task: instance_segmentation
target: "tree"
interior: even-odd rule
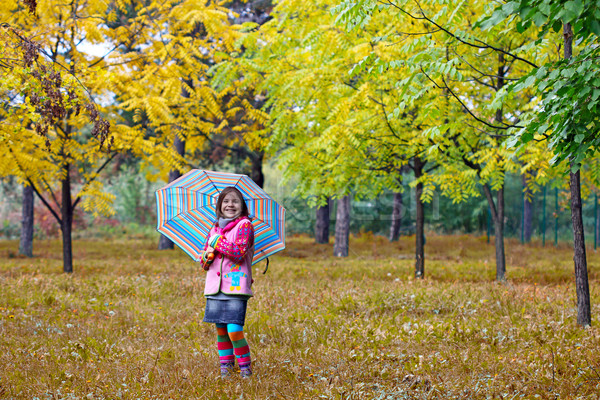
[[[600,125],[600,91],[597,84],[600,74],[598,38],[600,31],[597,16],[600,12],[600,5],[595,1],[565,1],[536,0],[528,2],[510,1],[504,6],[497,8],[489,19],[484,22],[484,26],[490,26],[498,21],[518,15],[519,21],[517,26],[520,32],[535,24],[541,28],[540,37],[550,33],[551,29],[558,33],[562,28],[564,56],[562,61],[546,64],[532,71],[505,92],[510,95],[526,88],[535,88],[541,99],[535,112],[524,116],[524,127],[516,134],[512,143],[526,145],[533,141],[547,139],[555,155],[554,161],[568,161],[569,167],[570,197],[573,228],[574,265],[576,280],[577,306],[577,324],[584,326],[591,325],[591,313],[583,223],[581,212],[580,168],[583,160],[597,152],[600,145],[600,137],[596,134]],[[574,36],[580,44],[582,50],[574,57],[572,47]]]
[[[421,134],[427,138],[427,160],[435,162],[440,167],[434,176],[424,175],[423,181],[432,180],[442,189],[442,193],[458,201],[483,193],[488,201],[495,227],[497,281],[505,281],[504,228],[504,177],[507,172],[515,171],[518,165],[511,151],[506,150],[506,130],[517,123],[520,110],[529,103],[528,94],[504,99],[500,102],[491,103],[495,93],[501,91],[508,81],[529,72],[536,64],[528,60],[528,48],[511,33],[513,28],[510,24],[494,26],[494,30],[479,36],[473,29],[474,20],[487,13],[485,3],[477,2],[450,3],[441,1],[422,3],[411,0],[385,1],[362,0],[342,2],[333,12],[337,14],[338,22],[350,29],[358,27],[365,29],[377,24],[382,13],[394,18],[395,25],[382,30],[372,41],[385,43],[391,56],[385,58],[374,51],[363,60],[373,74],[382,73],[398,76],[397,86],[402,87],[393,115],[399,115],[409,109],[416,109],[422,127]],[[431,97],[431,92],[438,92],[437,96]],[[426,199],[431,194],[426,190]]]
[[[23,185],[22,210],[21,233],[19,247],[19,253],[29,257],[33,257],[33,245],[34,223],[34,195],[33,188],[29,185]]]
[[[347,257],[349,254],[350,210],[350,197],[347,195],[337,199],[336,223],[335,226],[335,240],[333,252],[333,255],[337,257]]]
[[[257,25],[249,22],[238,26],[232,22],[238,18],[223,3],[187,1],[175,6],[164,18],[165,31],[159,39],[152,42],[152,52],[144,50],[144,57],[138,61],[140,70],[133,82],[123,81],[120,100],[127,111],[135,112],[138,120],[146,119],[148,127],[167,140],[185,160],[186,166],[197,167],[217,165],[224,160],[232,161],[238,172],[247,173],[262,187],[264,179],[262,168],[264,155],[255,143],[264,132],[264,124],[268,116],[260,110],[264,101],[255,96],[234,78],[225,81],[214,76],[214,68],[228,58],[230,52],[234,51],[234,44],[242,37],[247,25]],[[172,169],[170,180],[182,172]]]
[[[3,21],[2,34],[4,38],[1,57],[7,77],[2,82],[2,92],[8,95],[3,103],[4,121],[0,131],[0,174],[14,175],[31,186],[38,197],[52,214],[61,227],[63,246],[63,271],[73,272],[72,245],[71,237],[74,209],[81,204],[84,209],[95,214],[110,213],[111,196],[103,192],[98,176],[119,152],[130,152],[135,155],[158,158],[170,165],[177,165],[177,160],[165,149],[144,138],[142,129],[122,125],[117,111],[109,105],[98,105],[94,99],[119,93],[114,84],[120,74],[129,76],[135,64],[113,51],[119,47],[130,48],[144,43],[143,27],[153,26],[152,11],[144,19],[136,19],[132,30],[111,31],[110,24],[118,11],[126,14],[129,3],[116,4],[96,1],[80,5],[72,2],[69,7],[59,6],[52,2],[38,3],[34,15],[26,16],[16,3],[4,3],[0,8],[0,14]],[[102,57],[95,57],[83,52],[85,46],[97,43],[112,43],[115,47]],[[110,115],[113,125],[109,136],[111,124],[101,115]],[[36,42],[26,37],[36,32]],[[39,26],[45,26],[43,32],[37,32]],[[79,113],[86,110],[88,119]],[[113,64],[107,62],[111,53]],[[74,185],[80,190],[73,194]]]
[[[358,198],[374,197],[386,188],[395,191],[401,191],[402,167],[412,163],[412,157],[424,153],[424,147],[417,141],[416,129],[411,126],[414,115],[410,113],[397,117],[390,117],[390,107],[395,104],[398,91],[393,80],[385,77],[379,80],[357,67],[348,75],[348,68],[370,52],[369,39],[343,32],[333,26],[333,18],[327,10],[333,2],[323,1],[317,3],[295,2],[278,4],[273,13],[274,19],[246,38],[243,43],[245,56],[238,63],[246,81],[255,82],[259,92],[266,94],[266,102],[270,115],[269,126],[272,132],[265,144],[265,152],[277,153],[286,178],[294,177],[299,182],[296,193],[309,198],[329,197],[340,199],[350,194]],[[286,18],[293,13],[296,18]],[[422,159],[423,167],[427,161]]]
[[[251,159],[251,175],[258,184],[262,186],[262,154],[240,145],[248,132],[260,131],[260,126],[266,118],[233,84],[216,89],[211,83],[211,69],[225,58],[242,34],[240,27],[230,22],[231,11],[219,2],[204,2],[193,0],[163,3],[148,1],[145,5],[131,4],[122,10],[116,9],[116,16],[106,23],[111,29],[106,33],[115,44],[120,59],[135,67],[115,80],[115,97],[122,110],[133,115],[132,126],[143,126],[155,143],[167,146],[176,154],[175,162],[151,156],[146,158],[145,163],[158,166],[170,182],[182,175],[185,167],[205,168],[222,160],[226,154],[235,152]],[[138,32],[128,41],[120,46],[118,33],[121,29],[127,32]],[[161,236],[158,248],[172,248],[172,242]]]
[[[393,194],[393,208],[390,227],[390,232],[388,237],[390,242],[397,241],[400,236],[400,231],[402,219],[402,192],[397,192]]]
[[[327,197],[325,205],[318,205],[316,209],[315,237],[315,242],[321,244],[325,244],[329,243],[329,235],[330,213],[330,199]]]
[[[18,172],[22,180],[48,205],[38,189],[40,184],[45,183],[42,171],[35,171],[36,167],[46,172],[50,171],[53,163],[40,159],[47,155],[57,155],[63,159],[54,165],[59,172],[57,177],[62,183],[62,219],[54,209],[50,208],[60,224],[63,235],[64,272],[72,272],[71,230],[72,210],[70,187],[70,161],[67,157],[67,142],[72,129],[63,124],[65,118],[78,115],[81,107],[87,107],[91,120],[94,124],[93,137],[103,144],[108,134],[108,123],[100,118],[95,108],[91,103],[82,101],[85,97],[78,86],[73,68],[67,69],[70,74],[66,78],[54,68],[57,64],[63,66],[52,54],[49,63],[39,60],[44,52],[41,45],[25,37],[21,31],[6,22],[1,29],[5,45],[2,49],[2,66],[8,73],[7,79],[3,81],[2,91],[7,95],[1,139],[3,143],[3,156],[10,169],[4,170],[4,174]],[[29,252],[30,231],[23,231],[23,251]],[[53,135],[49,130],[56,126],[60,127],[60,139],[55,141]],[[31,210],[24,210],[24,220],[32,218]],[[28,128],[35,123],[37,135],[33,136]],[[25,195],[25,208],[30,203]],[[12,21],[11,17],[2,19],[6,21]],[[38,164],[33,169],[31,163]],[[103,146],[96,144],[99,149]]]

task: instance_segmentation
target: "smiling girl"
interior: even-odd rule
[[[208,264],[208,254],[214,253],[214,260],[208,267],[204,294],[207,299],[203,322],[216,323],[218,353],[219,351],[221,377],[230,377],[237,358],[242,378],[252,375],[249,345],[244,336],[243,328],[245,321],[247,301],[252,295],[251,286],[253,282],[251,266],[254,253],[254,232],[246,204],[240,191],[233,187],[227,187],[220,193],[216,206],[217,222],[210,232],[202,259],[204,266]]]

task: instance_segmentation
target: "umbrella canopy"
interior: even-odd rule
[[[247,175],[226,173],[194,169],[190,171],[166,186],[156,191],[157,207],[157,230],[176,244],[195,260],[199,260],[210,230],[216,221],[216,206],[218,197],[222,190],[231,186],[240,190],[247,205],[254,229],[255,237],[255,250],[252,265],[285,248],[285,209],[276,202]]]

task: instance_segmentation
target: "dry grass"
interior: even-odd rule
[[[62,273],[59,242],[36,242],[34,260],[16,257],[17,242],[0,242],[0,398],[17,399],[169,399],[296,399],[303,398],[362,399],[533,399],[600,399],[600,330],[595,326],[586,330],[577,326],[571,249],[507,242],[508,284],[495,284],[494,248],[483,239],[470,236],[427,237],[426,280],[413,280],[413,237],[390,245],[384,238],[362,235],[351,240],[351,256],[345,259],[331,258],[331,245],[314,245],[309,237],[289,237],[287,251],[271,259],[270,271],[262,276],[256,267],[255,298],[250,301],[246,331],[253,355],[255,376],[247,381],[236,377],[223,382],[219,377],[214,328],[202,322],[204,274],[180,251],[155,251],[155,241],[75,241],[75,274],[68,276]],[[588,254],[594,319],[599,316],[598,270],[600,256],[591,250]]]

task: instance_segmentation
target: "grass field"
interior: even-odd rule
[[[507,284],[495,284],[494,248],[482,238],[470,236],[431,236],[427,237],[425,280],[413,280],[414,237],[406,237],[391,245],[385,238],[365,234],[351,239],[351,256],[343,259],[332,257],[332,245],[315,245],[308,237],[290,237],[285,252],[271,258],[269,272],[263,276],[264,262],[255,267],[255,296],[250,302],[245,332],[252,350],[254,377],[220,380],[214,326],[202,323],[204,273],[181,251],[156,251],[156,240],[75,241],[74,246],[74,275],[63,274],[60,242],[35,242],[33,260],[17,256],[18,242],[0,241],[0,399],[385,399],[600,399],[600,288],[600,254],[588,250],[593,326],[584,330],[576,325],[575,292],[571,248],[520,244],[507,240]]]

